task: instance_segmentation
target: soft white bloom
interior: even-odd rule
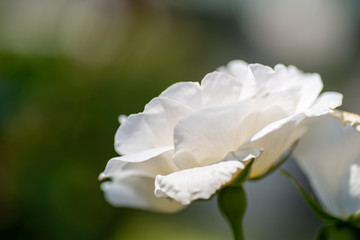
[[[327,211],[333,215],[342,219],[346,219],[360,210],[360,130],[359,126],[360,122],[360,116],[344,112],[337,111],[330,115],[311,120],[308,126],[310,129],[301,139],[294,153],[298,163],[307,176],[318,198]]]
[[[255,177],[266,172],[279,158],[307,129],[302,123],[304,119],[320,116],[333,111],[331,109],[341,105],[342,95],[334,92],[326,92],[320,95],[323,85],[319,75],[303,73],[293,66],[276,65],[274,69],[260,64],[248,64],[242,61],[232,61],[226,67],[222,67],[215,72],[206,75],[201,82],[182,82],[174,84],[148,103],[142,113],[131,115],[124,120],[122,116],[122,123],[115,136],[115,149],[122,156],[111,159],[104,172],[100,175],[100,179],[110,177],[112,181],[102,183],[102,188],[108,201],[114,205],[135,207],[163,211],[175,211],[196,199],[207,199],[219,189],[237,176],[249,159],[256,158],[250,176]]]

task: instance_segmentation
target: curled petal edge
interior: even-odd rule
[[[229,183],[243,170],[247,161],[257,157],[261,154],[261,150],[253,150],[245,149],[243,153],[238,152],[236,153],[228,154],[225,160],[209,165],[202,167],[197,167],[183,170],[164,176],[160,175],[156,176],[155,183],[155,189],[154,193],[156,197],[165,197],[174,199],[184,205],[190,204],[193,201],[199,199],[209,199],[214,193],[225,185]],[[236,157],[243,157],[240,161]],[[233,159],[230,159],[232,155]]]

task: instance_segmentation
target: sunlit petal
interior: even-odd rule
[[[340,121],[333,117],[326,116],[313,119],[309,125],[309,131],[302,137],[298,146],[295,151],[295,155],[298,163],[308,177],[318,197],[325,207],[333,214],[344,219],[353,214],[360,209],[360,193],[359,189],[360,183],[359,173],[360,159],[360,133],[350,126],[343,126]]]

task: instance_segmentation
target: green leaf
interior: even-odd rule
[[[289,173],[284,170],[279,171],[291,180],[298,189],[304,198],[307,203],[318,217],[324,222],[329,223],[335,223],[342,222],[344,221],[333,216],[323,209],[319,203],[316,200],[313,195],[308,194],[303,188],[297,180]]]
[[[233,234],[235,240],[244,240],[242,227],[243,223],[243,217],[246,211],[247,204],[246,201],[246,195],[244,190],[242,186],[228,186],[220,190],[218,197],[218,205],[223,215],[229,223],[231,227]]]

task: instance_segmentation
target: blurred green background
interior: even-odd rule
[[[218,212],[215,201],[198,201],[180,213],[169,215],[112,207],[104,200],[97,178],[110,158],[116,156],[113,146],[113,139],[118,126],[117,117],[121,114],[129,114],[142,111],[145,104],[171,84],[180,81],[200,81],[204,75],[233,59],[243,59],[248,62],[258,62],[272,66],[277,63],[293,64],[307,72],[318,72],[322,75],[326,90],[340,91],[345,95],[343,109],[360,113],[358,90],[360,86],[360,53],[359,42],[360,4],[355,0],[272,0],[199,0],[195,1],[147,0],[0,0],[0,239],[227,239],[231,238],[230,230]],[[249,207],[245,222],[246,239],[311,239],[320,225],[289,181],[277,173],[264,180],[247,184]],[[289,161],[285,166],[306,184],[304,177],[293,162]]]

